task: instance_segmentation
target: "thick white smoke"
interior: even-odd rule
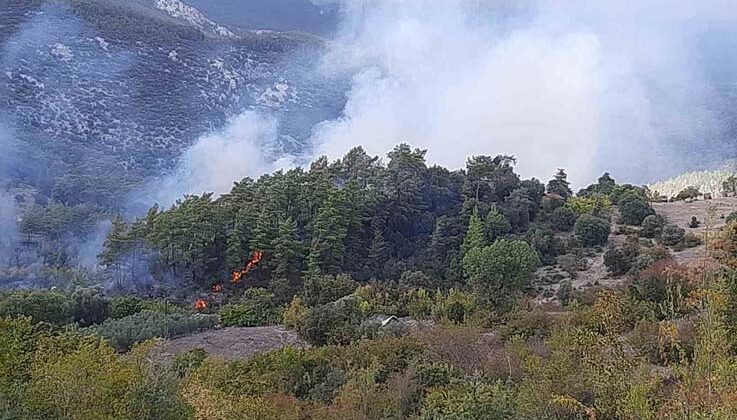
[[[220,130],[202,137],[182,155],[176,170],[169,176],[159,181],[146,193],[134,195],[137,199],[148,204],[155,202],[165,207],[170,205],[187,194],[201,194],[205,192],[213,192],[217,196],[230,191],[234,183],[246,177],[257,177],[262,174],[293,165],[291,157],[285,156],[275,161],[271,157],[270,148],[274,146],[277,138],[277,124],[276,120],[253,111],[247,111],[232,119]]]
[[[632,2],[541,1],[515,2],[472,0],[342,0],[344,23],[323,63],[325,71],[350,72],[354,77],[347,105],[340,119],[320,124],[313,135],[318,151],[335,158],[359,143],[373,153],[383,154],[400,141],[427,148],[430,162],[461,168],[469,155],[510,153],[519,157],[519,170],[526,176],[549,177],[558,166],[567,168],[575,184],[584,185],[607,169],[623,180],[642,182],[675,173],[694,160],[683,155],[697,147],[709,153],[708,141],[718,134],[719,123],[704,104],[710,95],[698,67],[689,63],[690,51],[682,41],[692,19],[735,19],[731,1],[707,0],[698,4],[664,0]]]

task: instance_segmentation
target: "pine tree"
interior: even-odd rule
[[[567,175],[564,169],[558,169],[553,179],[548,182],[547,188],[547,192],[551,194],[555,194],[560,196],[565,199],[570,198],[573,194],[573,193],[570,187],[570,184],[567,179]]]
[[[122,216],[117,215],[113,218],[111,228],[103,245],[104,249],[101,255],[101,262],[104,266],[111,267],[116,264],[123,255],[129,251],[131,243],[128,226]]]
[[[275,266],[273,273],[278,277],[285,278],[291,278],[299,274],[301,266],[302,256],[301,248],[303,247],[299,240],[296,222],[292,218],[288,218],[279,225],[278,235],[274,241],[273,261]]]
[[[379,278],[379,279],[383,278],[383,268],[385,263],[390,257],[390,249],[388,244],[385,240],[382,231],[376,228],[369,253],[368,264],[369,267],[372,271],[372,277]]]
[[[312,274],[320,273],[331,274],[337,274],[341,272],[345,254],[345,240],[347,236],[346,204],[343,193],[337,190],[332,193],[312,224],[312,238],[308,260],[308,271]]]
[[[477,248],[481,249],[487,244],[484,224],[478,214],[478,210],[474,210],[469,222],[469,226],[462,246],[462,251],[465,256],[470,250]]]

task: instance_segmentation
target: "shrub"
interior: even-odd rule
[[[285,310],[282,318],[284,325],[291,329],[298,330],[303,324],[311,309],[304,304],[301,298],[295,296],[289,306]]]
[[[726,218],[725,222],[728,224],[737,221],[737,211],[730,213]]]
[[[586,214],[598,216],[606,213],[610,210],[612,203],[608,197],[597,194],[583,197],[572,197],[567,201],[566,206],[570,208],[579,216]]]
[[[682,241],[685,235],[685,231],[684,229],[672,224],[667,224],[663,229],[660,240],[662,244],[668,246],[672,246],[676,245]]]
[[[243,297],[243,302],[225,305],[219,312],[221,324],[227,327],[253,327],[271,325],[277,324],[281,320],[282,316],[281,310],[274,304],[274,295],[263,289],[249,289]]]
[[[355,281],[348,276],[344,275],[339,275],[335,276],[318,276],[309,278],[305,281],[303,295],[304,302],[309,306],[323,305],[337,300],[345,296],[352,294],[356,289],[358,285]]]
[[[682,243],[683,247],[686,248],[693,248],[702,245],[703,241],[701,237],[701,236],[698,235],[693,233],[687,233],[684,237]]]
[[[144,302],[141,298],[131,295],[126,296],[115,297],[110,300],[111,311],[110,316],[113,318],[118,319],[133,315],[144,310]]]
[[[556,230],[562,232],[568,232],[572,230],[575,224],[577,217],[576,211],[569,207],[566,206],[555,209],[553,212],[550,219],[552,227]]]
[[[446,293],[437,293],[435,297],[435,301],[432,308],[432,315],[434,319],[440,322],[449,322],[457,324],[465,323],[467,317],[475,311],[477,306],[476,297],[472,294],[461,291],[457,289],[451,289]]]
[[[555,234],[552,230],[546,229],[535,229],[529,231],[525,237],[525,239],[538,253],[541,258],[542,263],[549,265],[554,264],[557,257],[564,252],[564,245],[560,239]]]
[[[497,419],[502,420],[515,418],[515,406],[514,399],[510,391],[500,384],[493,385],[473,384],[455,385],[451,388],[442,388],[432,391],[426,396],[418,420],[445,419]]]
[[[100,290],[92,288],[84,288],[76,290],[72,296],[73,306],[73,316],[75,321],[81,326],[85,327],[102,322],[110,316],[111,310],[110,301],[103,297]]]
[[[678,200],[692,199],[697,198],[700,194],[699,188],[692,186],[688,186],[683,190],[678,193],[675,198]]]
[[[347,344],[359,338],[359,328],[363,318],[363,314],[360,308],[360,302],[358,298],[352,296],[348,296],[331,303],[315,307],[306,316],[303,323],[298,331],[301,336],[310,343],[315,345],[336,344]]]
[[[201,366],[208,357],[208,353],[205,349],[197,347],[184,353],[177,355],[172,362],[172,368],[179,378],[183,378],[189,375]]]
[[[665,223],[664,219],[658,215],[648,215],[643,221],[641,225],[640,235],[646,238],[654,238],[660,234]]]
[[[400,278],[399,283],[402,286],[410,286],[419,287],[432,288],[436,286],[436,282],[428,275],[421,271],[405,271]]]
[[[73,306],[71,301],[63,294],[51,291],[13,291],[0,296],[0,317],[5,316],[17,317],[24,316],[30,317],[36,322],[46,322],[58,325],[72,322],[73,318]]]
[[[632,192],[630,192],[623,195],[620,199],[619,206],[622,222],[628,225],[638,226],[641,225],[645,218],[656,213],[648,201],[639,195]]]
[[[560,283],[556,296],[560,302],[563,306],[567,306],[571,301],[573,297],[573,288],[572,284],[570,280],[565,280]]]
[[[697,218],[696,216],[692,216],[691,221],[690,221],[688,226],[693,229],[698,228],[701,224],[701,223]]]
[[[430,388],[446,386],[450,383],[452,369],[447,364],[441,363],[430,363],[428,364],[422,364],[416,367],[418,380],[421,385],[426,388]]]
[[[616,205],[619,205],[621,200],[626,196],[630,196],[631,200],[632,195],[637,196],[646,201],[648,200],[648,196],[645,189],[629,184],[625,184],[621,185],[616,185],[613,189],[610,195],[611,202]]]
[[[525,241],[498,240],[492,245],[482,248],[475,248],[468,252],[463,260],[464,270],[466,274],[476,285],[481,287],[486,292],[498,293],[504,290],[514,292],[526,287],[533,271],[540,263],[540,259],[536,251]]]
[[[604,263],[610,273],[616,276],[625,275],[632,267],[633,261],[620,247],[610,247],[604,254]]]
[[[200,314],[193,315],[173,314],[166,314],[153,311],[145,310],[136,314],[119,319],[109,319],[99,325],[91,327],[92,331],[107,339],[113,347],[120,351],[128,350],[135,344],[155,337],[168,338],[189,334],[213,328],[218,322],[217,316]]]
[[[607,243],[610,231],[610,224],[606,220],[588,215],[583,215],[577,221],[574,228],[575,235],[579,242],[584,246],[592,247],[593,246],[603,245]]]

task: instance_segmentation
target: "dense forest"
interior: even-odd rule
[[[617,183],[608,173],[574,194],[562,168],[547,182],[518,176],[513,156],[474,156],[459,171],[426,164],[425,152],[402,143],[381,160],[356,147],[337,162],[320,157],[308,169],[296,168],[236,182],[229,194],[187,196],[168,209],[153,206],[144,217],[132,219],[114,214],[96,270],[82,270],[55,246],[76,225],[82,233],[93,230],[100,213],[86,206],[55,203],[30,207],[21,220],[21,234],[34,243],[56,286],[51,289],[7,291],[0,294],[0,418],[13,419],[729,419],[737,417],[737,341],[737,213],[724,218],[722,229],[714,227],[717,214],[680,227],[656,213],[651,203],[659,195],[641,187]],[[196,347],[170,356],[163,351],[165,341],[206,331],[233,334],[280,324],[294,332],[302,342],[250,357],[224,357]],[[603,262],[607,284],[581,284],[580,279],[596,257]],[[699,246],[704,255],[691,265],[676,264],[673,252]],[[676,199],[698,199],[699,192],[690,188]],[[9,270],[23,270],[25,257],[19,254]],[[702,226],[704,235],[685,230]]]

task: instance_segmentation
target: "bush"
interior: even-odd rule
[[[72,322],[73,318],[73,306],[71,301],[63,294],[51,291],[13,291],[0,296],[0,317],[8,316],[13,317],[27,316],[32,318],[34,322],[47,322],[53,324],[59,325]]]
[[[701,223],[697,218],[696,216],[692,216],[691,220],[688,226],[693,229],[698,228],[701,224]]]
[[[577,221],[574,228],[575,235],[579,242],[584,246],[590,247],[603,245],[607,243],[610,231],[610,224],[606,220],[588,215],[583,215]]]
[[[358,285],[355,281],[348,276],[344,275],[338,275],[336,276],[318,276],[309,278],[305,281],[303,295],[304,302],[309,306],[314,306],[323,305],[337,300],[345,296],[352,294],[356,289]]]
[[[305,340],[314,345],[337,344],[348,344],[360,337],[359,328],[363,319],[363,314],[360,308],[360,302],[358,298],[352,296],[348,296],[331,303],[315,307],[308,313],[298,331]]]
[[[621,185],[616,185],[610,195],[611,202],[616,205],[619,205],[623,198],[628,195],[631,200],[633,195],[639,197],[643,200],[647,201],[648,197],[647,192],[643,188],[631,185],[632,184],[625,184]]]
[[[631,269],[634,261],[619,247],[611,247],[604,254],[604,263],[610,273],[616,276],[624,275]]]
[[[285,326],[294,330],[299,330],[304,323],[307,316],[310,312],[310,308],[306,306],[301,298],[295,296],[290,304],[283,313],[282,321]]]
[[[639,195],[631,192],[625,194],[620,198],[619,205],[621,220],[624,224],[636,226],[641,225],[645,218],[656,213],[648,201]]]
[[[531,274],[540,263],[540,259],[536,251],[525,241],[498,240],[492,245],[482,248],[474,248],[466,254],[463,260],[464,271],[469,278],[486,293],[491,293],[494,298],[499,293],[519,291],[528,285]]]
[[[693,248],[702,245],[703,243],[702,237],[698,235],[693,233],[687,233],[684,237],[682,243],[683,247],[686,248]]]
[[[421,271],[405,271],[400,278],[399,283],[402,286],[432,288],[437,285],[435,281],[428,275]]]
[[[648,215],[643,221],[641,225],[640,236],[647,238],[653,238],[661,234],[662,229],[665,224],[665,220],[661,216],[657,215]]]
[[[538,253],[541,258],[542,264],[551,265],[555,263],[557,257],[564,252],[564,245],[560,239],[555,234],[552,230],[546,229],[536,229],[528,231],[525,239]]]
[[[133,315],[144,310],[144,302],[140,297],[130,295],[128,296],[124,296],[112,298],[110,303],[111,309],[110,317],[118,319]]]
[[[560,283],[556,296],[560,302],[563,306],[567,306],[573,298],[573,288],[572,284],[570,280],[565,280]]]
[[[685,231],[684,229],[672,224],[667,224],[663,229],[660,240],[663,245],[670,246],[675,246],[683,240],[685,236]]]
[[[452,370],[447,364],[441,363],[431,363],[427,364],[422,364],[416,367],[419,384],[426,388],[432,388],[445,386],[449,384],[450,382]]]
[[[560,207],[553,211],[550,221],[553,228],[554,229],[560,232],[568,232],[572,230],[576,222],[577,216],[576,212],[571,208],[566,206],[564,207]]]
[[[726,218],[725,222],[728,224],[737,221],[737,211],[730,213]]]
[[[430,392],[425,398],[419,418],[420,420],[443,419],[497,419],[502,420],[515,418],[515,406],[514,399],[510,391],[502,385],[480,385],[469,384],[467,385],[458,385],[451,388],[441,388]]]
[[[172,362],[172,368],[179,378],[183,378],[189,375],[200,367],[208,357],[208,353],[205,349],[197,347],[184,353],[177,355]]]
[[[145,310],[136,314],[120,319],[109,319],[99,325],[91,327],[92,331],[105,338],[119,351],[126,351],[136,344],[155,337],[168,338],[190,334],[196,332],[214,328],[218,321],[217,316],[200,314],[193,315],[173,314],[164,314],[160,312]]]
[[[692,199],[697,198],[700,194],[700,192],[698,188],[693,186],[688,186],[683,190],[678,193],[675,198],[678,200]]]
[[[225,305],[219,312],[221,324],[227,327],[254,327],[278,324],[282,317],[281,310],[274,304],[274,295],[263,289],[249,289],[244,296],[243,302]]]
[[[72,296],[73,304],[73,316],[75,321],[81,326],[85,327],[102,322],[110,316],[111,310],[110,301],[102,296],[100,290],[92,288],[84,288],[82,289],[77,289]]]

